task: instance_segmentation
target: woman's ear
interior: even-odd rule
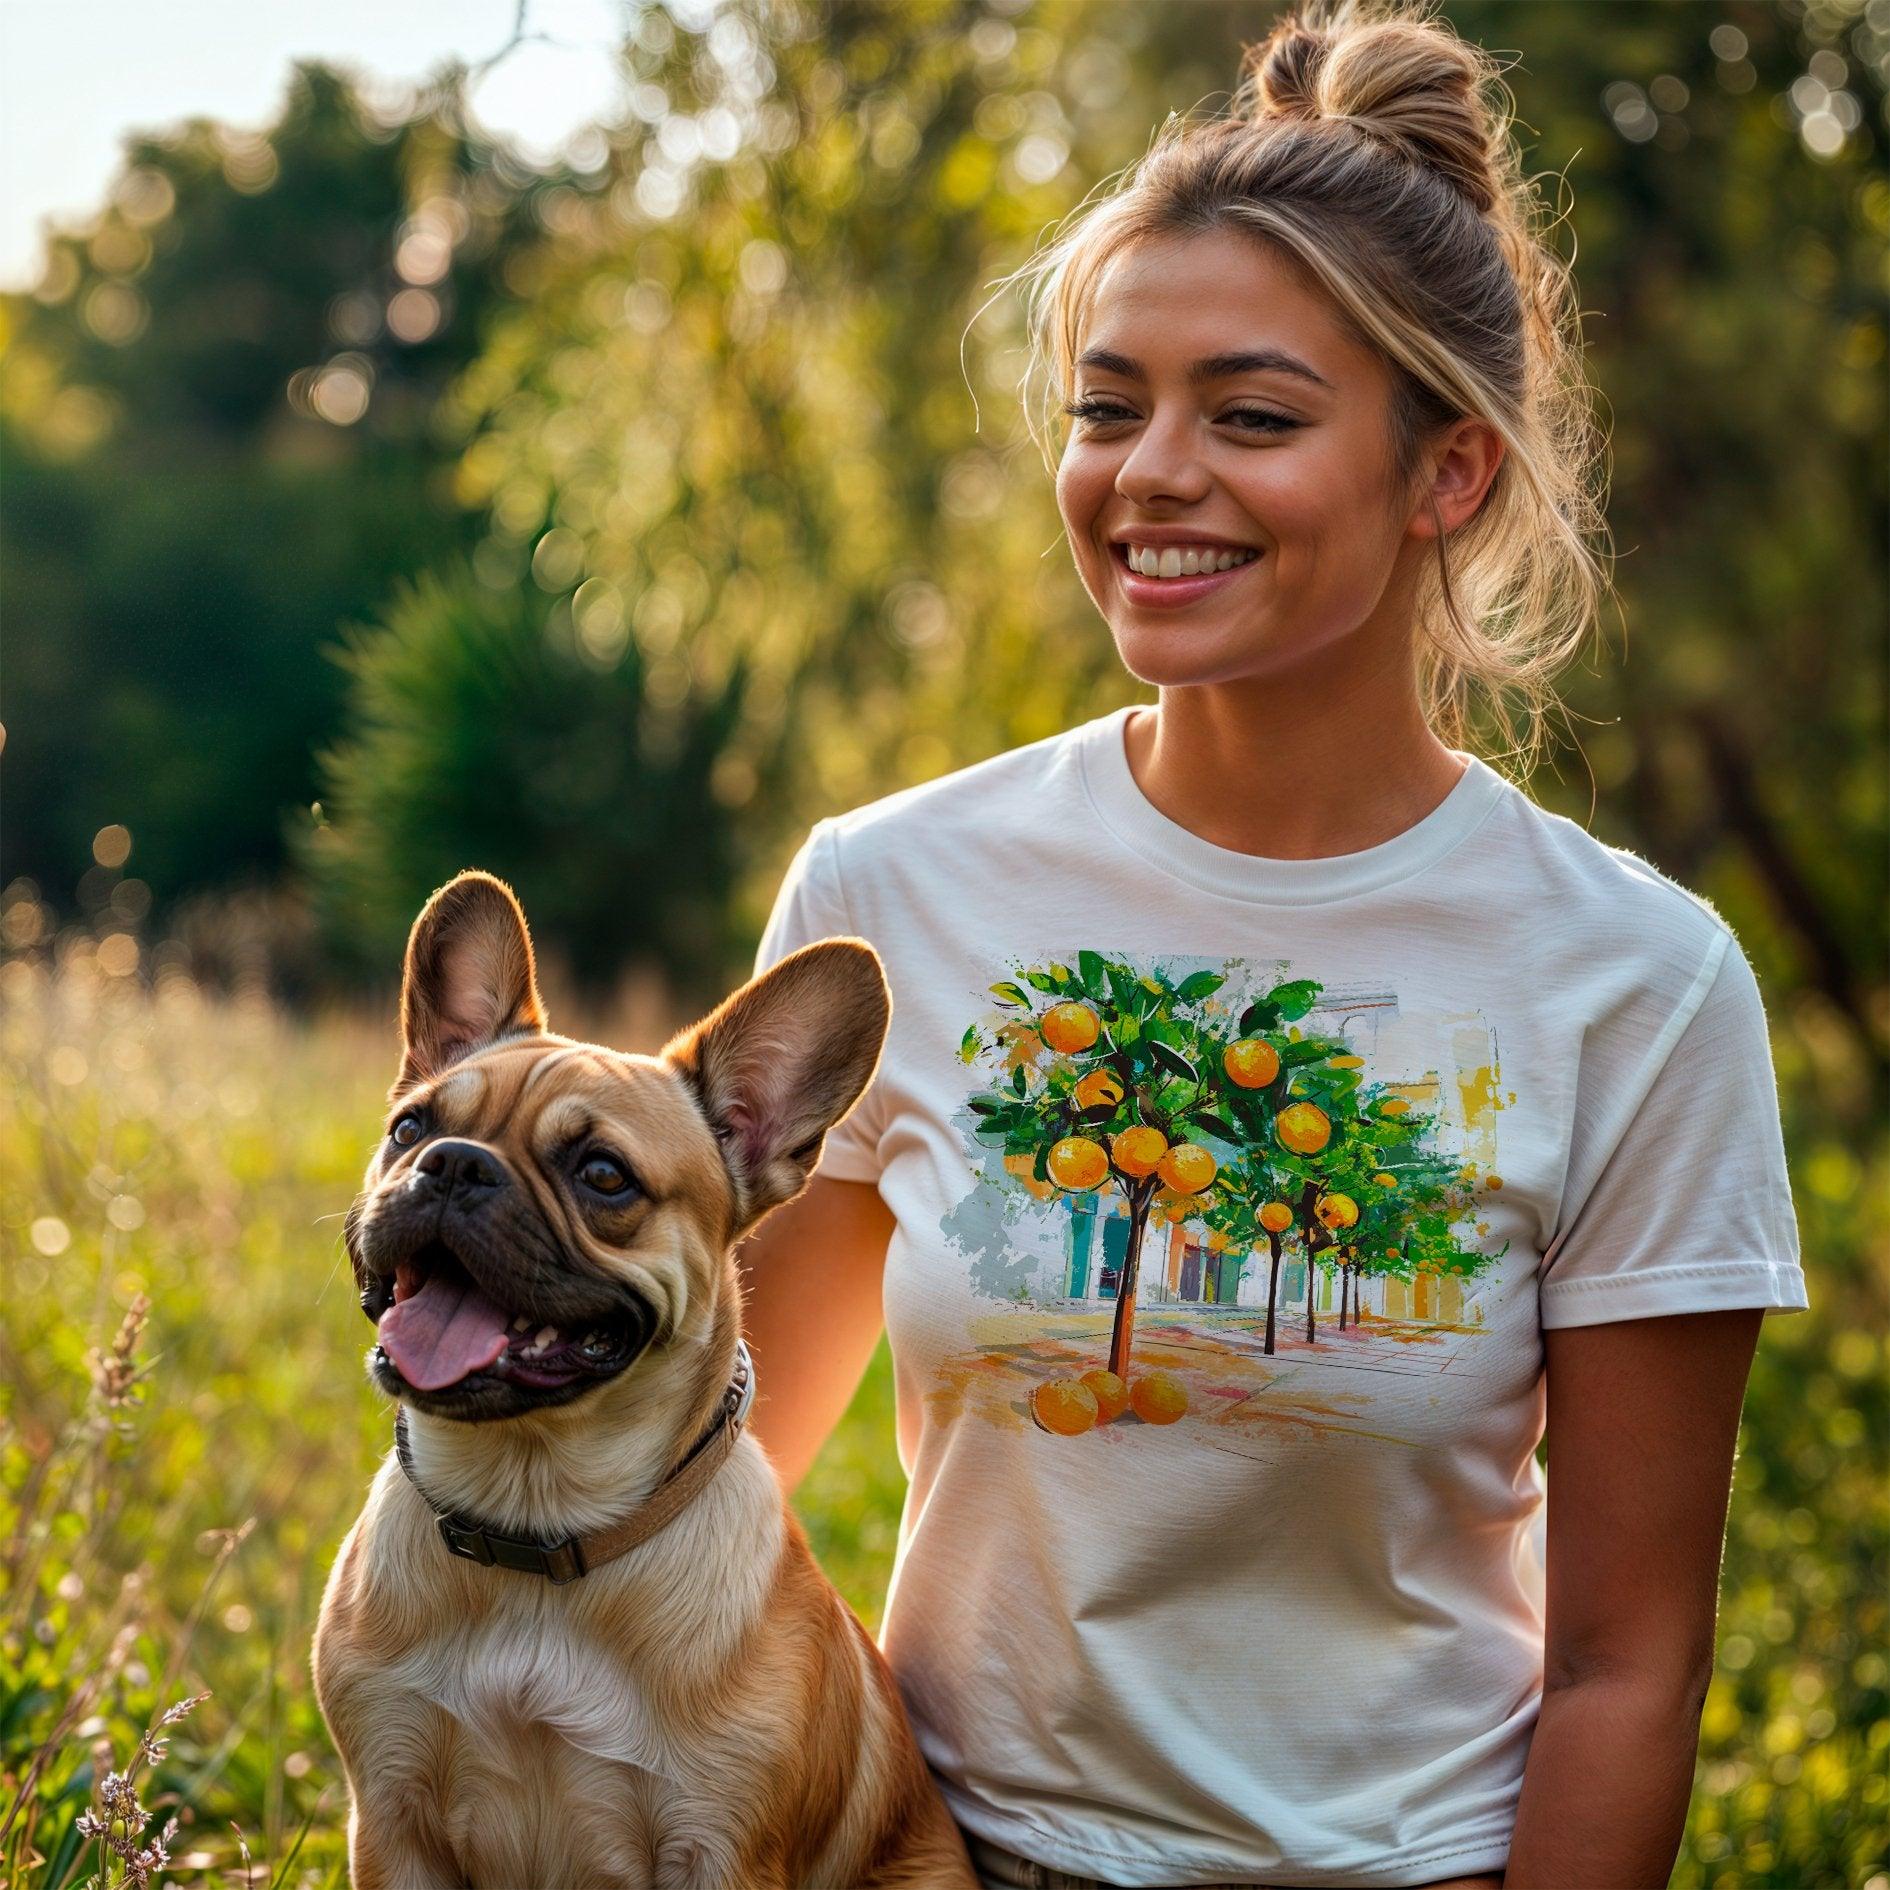
[[[1408,528],[1412,536],[1430,538],[1455,530],[1477,515],[1506,453],[1501,436],[1489,423],[1465,417],[1444,429],[1427,450],[1419,499]]]

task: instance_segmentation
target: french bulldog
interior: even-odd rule
[[[893,1677],[873,1641],[822,1573],[762,1446],[742,1427],[753,1388],[735,1247],[766,1213],[802,1190],[828,1130],[852,1108],[876,1069],[891,1013],[883,969],[863,940],[834,938],[797,950],[649,1056],[566,1039],[547,1028],[526,918],[507,884],[469,871],[434,893],[414,923],[404,959],[400,1061],[385,1125],[344,1230],[362,1308],[377,1330],[367,1370],[396,1408],[396,1439],[331,1567],[312,1651],[316,1693],[350,1785],[349,1849],[355,1889],[864,1890],[977,1890],[963,1842],[912,1736]]]

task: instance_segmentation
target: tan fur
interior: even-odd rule
[[[329,1574],[314,1645],[315,1689],[350,1782],[350,1862],[356,1887],[652,1886],[652,1890],[976,1890],[961,1840],[917,1748],[884,1658],[819,1569],[762,1447],[744,1434],[720,1471],[674,1522],[627,1555],[567,1585],[450,1556],[422,1499],[389,1452]],[[799,1190],[825,1133],[865,1087],[885,1031],[885,996],[876,960],[861,942],[806,947],[651,1059],[575,1042],[545,1030],[522,915],[500,882],[466,874],[431,901],[410,941],[396,1110],[426,1102],[442,1133],[478,1142],[503,1160],[571,1264],[632,1281],[659,1313],[657,1339],[626,1371],[566,1404],[465,1424],[407,1407],[414,1471],[436,1501],[515,1535],[554,1540],[614,1522],[647,1496],[708,1423],[732,1371],[742,1307],[732,1244],[770,1206]],[[607,1125],[613,1143],[630,1152],[649,1197],[602,1229],[575,1211],[552,1177],[551,1156],[578,1117]],[[348,1220],[353,1254],[383,1192],[405,1188],[417,1153],[383,1142]]]

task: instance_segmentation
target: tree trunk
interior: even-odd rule
[[[1108,1369],[1127,1385],[1132,1347],[1135,1293],[1149,1209],[1156,1189],[1156,1177],[1150,1176],[1136,1183],[1128,1195],[1131,1212],[1131,1231],[1118,1290]]]
[[[1304,1231],[1307,1265],[1306,1334],[1308,1344],[1316,1343],[1316,1324],[1314,1299],[1317,1269],[1316,1258],[1319,1247],[1318,1236],[1323,1230],[1314,1217],[1313,1209],[1319,1193],[1316,1182],[1308,1181],[1304,1187],[1300,1204],[1300,1222]]]
[[[1276,1323],[1276,1305],[1282,1250],[1281,1236],[1269,1229],[1268,1236],[1271,1258],[1264,1351],[1268,1356],[1275,1355]]]

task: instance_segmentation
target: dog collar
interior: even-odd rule
[[[620,1522],[552,1545],[504,1536],[476,1522],[443,1510],[427,1493],[415,1474],[406,1432],[404,1406],[396,1409],[395,1449],[402,1472],[432,1512],[448,1551],[464,1560],[541,1575],[554,1585],[563,1585],[627,1553],[665,1527],[702,1491],[731,1453],[748,1416],[754,1397],[754,1369],[745,1340],[738,1339],[734,1375],[708,1428],[644,1503]]]

